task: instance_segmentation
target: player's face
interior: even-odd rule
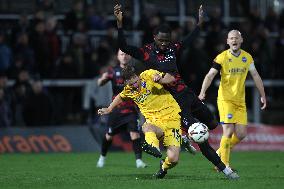
[[[234,52],[240,51],[239,50],[243,41],[243,39],[240,33],[241,32],[236,31],[232,31],[230,32],[229,32],[227,40],[227,44],[229,45],[231,50]]]
[[[137,75],[131,78],[131,79],[126,81],[126,84],[132,88],[134,90],[139,90],[140,86],[140,82],[141,84],[140,79]]]
[[[117,54],[117,59],[118,57],[119,63],[123,66],[124,66],[130,61],[131,57],[131,56],[125,53],[120,50],[119,50]]]
[[[154,40],[158,48],[162,51],[166,50],[169,45],[171,41],[171,37],[170,33],[163,33],[159,32],[158,34],[154,36]]]

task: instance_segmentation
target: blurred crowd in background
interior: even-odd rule
[[[60,16],[56,12],[56,3],[52,0],[38,0],[33,15],[23,11],[17,14],[17,19],[12,20],[0,15],[0,127],[17,126],[32,126],[74,124],[83,124],[87,122],[90,112],[84,112],[81,107],[81,88],[45,88],[42,83],[42,79],[91,79],[96,77],[108,67],[117,63],[116,56],[117,49],[116,26],[111,12],[107,13],[97,9],[95,0],[79,0],[73,1],[70,9]],[[241,30],[244,40],[242,48],[252,54],[257,68],[263,79],[284,79],[284,66],[282,57],[284,53],[284,10],[277,11],[272,7],[267,8],[265,17],[261,16],[261,11],[252,7],[245,1],[240,1],[238,9],[242,10],[242,21],[224,23],[222,7],[218,4],[208,7],[203,4],[206,14],[206,20],[199,37],[195,39],[190,48],[184,52],[181,62],[181,72],[187,83],[198,93],[204,76],[208,71],[215,56],[222,51],[227,48],[226,43],[227,31],[233,29]],[[130,1],[124,1],[124,29],[128,31],[141,31],[140,45],[152,42],[152,32],[155,27],[165,22],[169,23],[172,28],[172,40],[179,40],[195,28],[198,8],[194,9],[184,24],[180,25],[179,21],[167,20],[167,14],[159,10],[160,6],[148,1],[141,3],[141,14],[138,22],[133,21],[133,8],[126,3]],[[281,99],[283,89],[278,92],[273,91],[270,95],[275,99]],[[92,42],[92,36],[101,33],[98,40]],[[212,89],[212,99],[216,98],[216,89]],[[8,79],[16,82],[8,86]]]

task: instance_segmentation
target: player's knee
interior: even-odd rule
[[[131,140],[135,140],[139,138],[140,138],[140,134],[137,132],[130,132],[130,136]]]
[[[178,163],[179,159],[179,153],[175,153],[171,154],[168,154],[168,158],[169,162],[174,163]]]
[[[168,156],[168,159],[171,164],[177,164],[179,160],[179,157],[177,156]]]
[[[243,140],[247,135],[247,132],[246,131],[242,131],[237,133],[236,134],[239,140]]]

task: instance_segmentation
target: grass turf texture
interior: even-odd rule
[[[0,189],[19,188],[35,189],[46,188],[70,188],[117,189],[137,189],[198,188],[216,188],[237,189],[252,188],[259,189],[263,188],[274,189],[278,189],[284,186],[284,152],[234,152],[231,159],[233,167],[237,169],[241,178],[237,181],[226,180],[222,173],[218,173],[214,172],[211,164],[199,153],[193,156],[185,152],[181,154],[180,162],[176,167],[169,171],[164,180],[157,180],[152,178],[152,174],[158,170],[159,166],[159,160],[143,153],[144,159],[149,166],[144,169],[136,169],[133,153],[109,153],[107,159],[105,168],[96,168],[96,164],[99,154],[95,153],[61,154],[22,154],[0,155]]]

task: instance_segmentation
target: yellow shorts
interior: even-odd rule
[[[146,122],[154,125],[162,129],[164,133],[163,141],[163,145],[167,147],[168,146],[175,146],[180,147],[181,143],[181,136],[182,132],[180,126],[181,126],[181,122],[180,119],[176,119],[178,120],[164,121],[165,122],[156,121],[150,121],[146,120]]]
[[[246,105],[245,103],[235,102],[229,101],[217,100],[218,110],[219,110],[220,122],[223,123],[232,123],[244,125],[247,125],[247,114]]]

